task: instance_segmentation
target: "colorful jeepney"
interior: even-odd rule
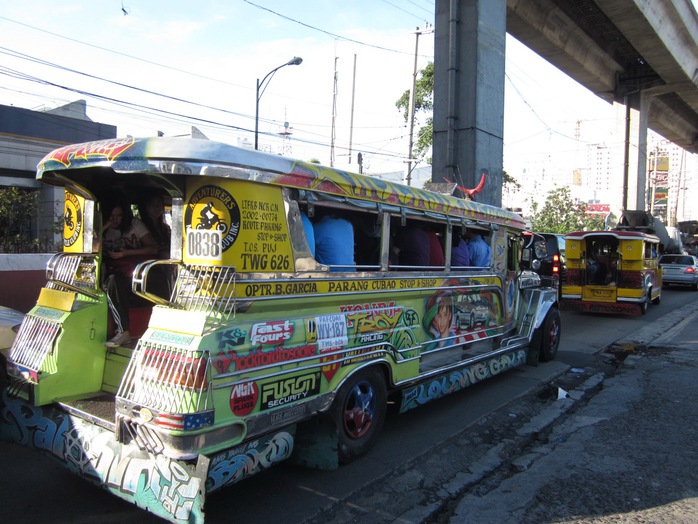
[[[593,312],[639,315],[646,313],[650,303],[659,304],[662,290],[662,271],[658,263],[660,250],[660,238],[644,231],[624,230],[604,231],[574,232],[566,235],[567,276],[562,286],[562,297],[561,302],[563,309]]]
[[[289,458],[329,469],[366,453],[379,435],[389,398],[404,412],[522,364],[555,358],[561,327],[556,290],[542,285],[538,274],[519,268],[524,223],[518,215],[498,208],[312,164],[204,140],[181,138],[124,139],[63,147],[47,155],[38,166],[37,178],[65,189],[64,249],[47,264],[47,283],[21,327],[8,358],[9,384],[3,389],[1,437],[44,452],[92,482],[172,522],[202,522],[206,495]],[[144,302],[131,310],[133,343],[122,347],[104,347],[113,332],[103,288],[102,207],[105,196],[116,190],[132,195],[158,190],[171,211],[171,257],[140,262],[132,277],[133,292]],[[349,216],[355,231],[355,264],[349,268],[333,268],[315,261],[303,221],[331,211]],[[443,252],[440,265],[419,266],[399,265],[393,243],[400,230],[412,227],[433,232]],[[453,267],[450,262],[452,246],[467,228],[479,230],[493,250],[489,267]],[[170,286],[166,294],[153,282],[165,275]]]

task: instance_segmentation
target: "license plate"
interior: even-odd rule
[[[613,290],[603,290],[595,289],[597,290],[592,290],[592,294],[594,297],[605,298],[613,296]]]

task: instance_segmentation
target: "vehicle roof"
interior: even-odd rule
[[[655,235],[639,231],[617,230],[602,230],[598,231],[588,231],[572,232],[565,235],[565,238],[569,240],[586,238],[590,237],[611,236],[620,240],[624,239],[627,240],[631,239],[644,240],[655,243],[659,243],[660,239]]]
[[[356,199],[372,201],[382,204],[393,204],[428,212],[439,213],[475,221],[481,220],[524,230],[525,224],[519,214],[496,207],[434,192],[307,162],[247,149],[209,140],[177,137],[137,138],[129,137],[65,146],[47,154],[37,166],[37,179],[48,179],[53,183],[64,184],[51,174],[56,173],[69,177],[66,171],[99,167],[108,168],[119,174],[146,173],[163,176],[181,174],[240,179],[308,190]]]

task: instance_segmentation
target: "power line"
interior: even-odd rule
[[[401,51],[363,42],[336,34],[300,21],[272,10],[268,8],[254,3],[249,0],[242,0],[246,3],[261,10],[266,11],[279,17],[305,27],[332,37],[332,38],[345,41],[372,48],[399,54],[412,55],[412,53]]]
[[[151,65],[156,66],[199,78],[245,89],[252,89],[252,88],[229,82],[216,78],[194,73],[190,71],[177,68],[152,61],[96,45],[43,29],[21,22],[0,15],[0,19],[37,31],[54,36],[58,38],[70,41],[96,49],[121,56]]]

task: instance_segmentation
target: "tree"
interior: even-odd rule
[[[554,189],[549,192],[546,201],[540,210],[537,202],[532,202],[531,226],[534,231],[564,234],[575,231],[604,229],[604,221],[602,217],[587,216],[587,207],[585,203],[575,203],[572,198],[568,187]]]
[[[416,82],[415,99],[415,115],[419,112],[431,113],[433,109],[434,79],[434,66],[433,62],[429,62],[421,72],[419,77]],[[418,159],[423,160],[430,164],[433,162],[431,156],[427,156],[433,144],[433,120],[430,115],[421,127],[417,130],[417,138],[413,150],[413,156]],[[402,112],[406,122],[408,122],[410,110],[410,90],[406,90],[396,103],[396,107]]]
[[[53,244],[52,233],[62,231],[63,220],[61,216],[57,216],[53,225],[53,231],[40,238],[35,236],[34,225],[39,207],[39,191],[30,189],[15,187],[2,187],[0,191],[0,252],[7,253],[20,253],[53,251],[57,248]]]
[[[517,192],[521,189],[521,185],[515,178],[510,175],[504,170],[502,172],[502,182],[504,190],[510,190],[513,192]]]

